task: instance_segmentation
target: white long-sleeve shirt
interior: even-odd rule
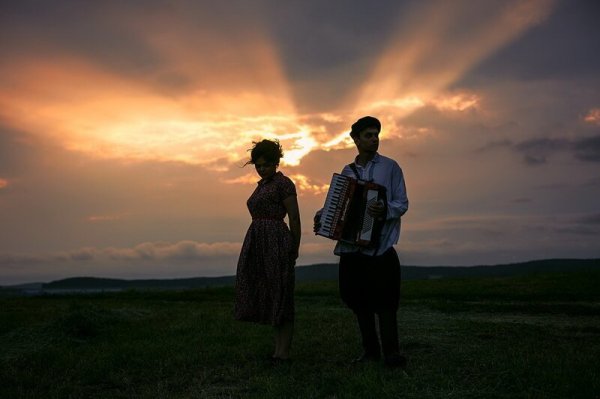
[[[370,181],[386,187],[387,205],[387,212],[386,219],[381,231],[381,237],[377,248],[363,248],[356,245],[338,241],[334,251],[336,255],[351,252],[360,252],[368,256],[381,255],[399,241],[401,226],[401,217],[408,209],[409,205],[403,173],[397,162],[392,159],[376,153],[373,159],[363,167],[355,162],[358,173],[361,180]],[[356,178],[355,173],[347,164],[342,171],[341,174],[349,177]]]

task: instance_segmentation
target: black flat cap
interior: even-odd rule
[[[351,130],[350,135],[353,137],[357,136],[362,131],[370,127],[375,127],[379,132],[381,129],[381,125],[380,121],[376,118],[371,116],[366,116],[359,119],[351,126]]]

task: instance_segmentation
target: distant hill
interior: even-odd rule
[[[600,259],[551,259],[547,260],[540,260],[510,264],[482,266],[401,266],[402,280],[419,280],[449,278],[486,277],[497,277],[550,272],[565,272],[584,269],[593,269],[600,268]],[[319,264],[315,265],[296,267],[296,280],[301,281],[330,280],[337,280],[338,270],[338,264]]]
[[[175,289],[202,288],[210,286],[225,286],[234,284],[235,276],[223,276],[221,277],[203,277],[191,278],[169,279],[145,279],[135,280],[113,279],[89,277],[83,277],[69,278],[48,283],[43,284],[42,288],[45,290],[62,289],[60,290],[77,289],[131,289],[135,288],[146,289]]]
[[[3,287],[3,290],[9,290],[32,294],[47,293],[76,292],[89,292],[134,289],[187,289],[234,285],[235,276],[223,276],[221,277],[206,277],[171,279],[149,279],[133,280],[86,277],[69,278],[48,283],[27,284],[10,287]],[[485,277],[497,277],[550,272],[565,272],[586,269],[600,269],[600,259],[550,259],[510,264],[485,266],[402,266],[402,280],[418,280],[452,278]],[[338,264],[317,264],[296,267],[296,281],[301,282],[306,281],[337,280],[338,272]]]

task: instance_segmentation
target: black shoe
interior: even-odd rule
[[[379,361],[381,357],[379,354],[363,353],[362,355],[355,359],[350,362],[353,364],[371,362]]]
[[[384,365],[389,368],[400,368],[405,369],[407,364],[407,358],[402,355],[398,354],[394,354],[392,355],[386,356],[384,360]]]
[[[271,357],[271,360],[272,364],[277,365],[289,364],[293,361],[289,358]]]

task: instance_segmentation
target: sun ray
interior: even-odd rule
[[[450,2],[436,2],[426,5],[421,5],[404,14],[398,29],[392,36],[388,48],[376,62],[371,75],[352,97],[357,99],[348,105],[357,112],[363,110],[383,110],[393,108],[396,117],[403,117],[440,95],[453,83],[486,57],[516,38],[528,29],[544,20],[552,13],[556,0],[533,0],[502,2],[495,5],[494,13],[473,13],[477,15],[485,15],[489,17],[476,21],[462,20],[461,17],[471,15],[472,7],[483,8],[491,6],[483,3],[476,5],[470,1],[463,0]],[[459,28],[469,33],[469,40],[465,41],[462,35],[450,35]]]
[[[171,65],[183,65],[175,72],[190,79],[189,87],[168,96],[156,87],[152,76],[139,80],[104,69],[85,58],[59,54],[53,59],[18,59],[11,63],[3,63],[3,70],[9,72],[8,78],[0,79],[0,112],[9,125],[16,129],[45,135],[70,150],[83,152],[93,157],[184,162],[194,164],[210,164],[221,158],[233,162],[243,158],[251,141],[264,136],[289,136],[290,146],[285,162],[295,164],[316,145],[298,120],[289,87],[273,47],[268,38],[257,33],[236,44],[237,52],[228,52],[226,67],[217,67],[201,54],[189,54],[189,43],[164,40],[182,32],[150,32],[145,39],[163,58],[170,61],[165,70],[171,71]],[[210,74],[211,80],[193,78]],[[217,46],[221,41],[207,46]]]

